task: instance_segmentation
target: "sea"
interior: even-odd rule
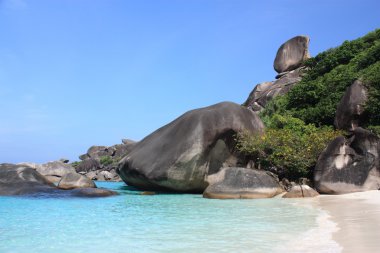
[[[226,200],[206,199],[200,194],[174,194],[160,193],[153,195],[143,195],[138,191],[120,182],[97,182],[97,186],[117,191],[120,195],[104,198],[54,197],[47,195],[0,197],[0,253],[46,253],[55,252],[59,253],[88,252],[94,253],[107,252],[117,253],[134,252],[138,253],[151,252],[195,253],[214,252],[340,252],[340,246],[332,240],[332,233],[337,230],[336,224],[330,221],[328,213],[319,208],[316,199],[284,199],[280,198],[244,200]]]

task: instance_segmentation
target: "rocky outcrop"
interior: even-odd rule
[[[136,143],[134,141],[127,139],[123,139],[121,144],[117,144],[109,147],[103,146],[93,146],[88,149],[87,153],[78,157],[83,161],[76,163],[75,168],[77,172],[86,176],[93,180],[104,181],[121,181],[121,179],[116,172],[117,165],[121,158],[128,154]]]
[[[96,188],[96,186],[94,182],[92,180],[85,176],[77,173],[69,173],[62,177],[58,184],[58,188],[66,190],[78,188]]]
[[[351,131],[360,126],[360,123],[365,116],[364,113],[364,106],[368,99],[368,90],[360,80],[356,80],[350,87],[348,87],[338,105],[334,122],[335,128],[342,129]]]
[[[281,76],[278,80],[271,82],[266,82],[258,84],[253,90],[243,105],[250,109],[254,111],[260,111],[265,108],[268,102],[272,100],[273,98],[277,96],[286,94],[296,84],[301,81],[303,72],[303,68],[300,68],[289,72]]]
[[[278,50],[274,63],[275,70],[279,73],[276,77],[277,80],[269,82],[264,82],[256,85],[243,105],[252,110],[258,112],[264,109],[268,102],[277,96],[286,94],[291,89],[299,82],[300,82],[304,74],[305,68],[302,63],[310,57],[308,51],[309,38],[306,36],[297,36],[284,43]]]
[[[52,183],[34,169],[30,167],[24,165],[4,164],[0,164],[0,195],[15,195],[32,194],[46,192],[51,191],[56,188]]]
[[[302,198],[311,197],[315,197],[319,195],[319,193],[307,185],[294,185],[290,190],[290,191],[283,195],[283,198]]]
[[[240,131],[258,132],[262,131],[264,127],[259,117],[252,111],[233,103],[225,102],[211,106],[190,111],[186,113],[167,125],[154,132],[136,144],[132,150],[119,164],[118,173],[127,184],[146,190],[167,190],[181,192],[203,192],[207,185],[205,179],[207,175],[217,173],[222,167],[235,166],[240,162],[238,156],[235,152],[235,134]]]
[[[216,174],[209,176],[208,179],[209,185],[203,193],[203,197],[207,198],[226,199],[242,199],[270,198],[282,192],[283,191],[277,179],[268,172],[260,170],[243,168],[237,168],[231,167],[229,168],[225,168]]]
[[[72,190],[63,190],[58,188],[45,177],[38,172],[34,168],[18,164],[0,164],[0,196],[5,195],[24,195],[40,197],[40,196],[57,198],[84,197],[106,197],[119,194],[117,192],[105,189],[93,188],[79,188]],[[78,174],[74,173],[69,173],[64,176],[63,179],[65,181],[66,185],[63,189],[72,189],[75,187],[96,187],[92,181],[85,177],[80,175],[78,180]],[[67,187],[67,182],[70,183],[71,187]],[[74,174],[74,179],[69,175]],[[69,180],[65,179],[72,178]]]
[[[340,194],[361,191],[380,189],[380,176],[379,157],[380,139],[375,135],[368,131],[359,127],[354,130],[351,138],[347,139],[342,136],[338,137],[330,143],[320,156],[317,162],[314,175],[314,181],[317,191],[321,193],[332,194]]]
[[[28,163],[21,163],[18,165],[22,165],[30,167],[34,169],[42,175],[46,177],[51,182],[55,183],[59,182],[62,177],[67,174],[75,172],[75,169],[69,164],[65,163],[61,161],[53,161],[44,164]]]
[[[310,39],[306,36],[297,36],[287,41],[283,44],[281,46],[278,50],[274,62],[274,69],[279,73],[294,70],[300,67],[304,61],[310,57],[308,50],[309,43]]]

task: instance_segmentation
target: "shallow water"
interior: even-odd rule
[[[140,195],[138,191],[132,191],[122,183],[97,183],[98,187],[103,187],[119,191],[122,195],[105,198],[54,198],[46,196],[22,197],[0,197],[0,252],[26,252],[31,253],[58,252],[62,253],[69,252],[214,252],[290,252],[302,251],[306,248],[291,249],[293,242],[299,246],[300,239],[307,246],[307,240],[319,240],[309,234],[318,228],[317,218],[321,215],[321,211],[308,205],[299,205],[299,200],[279,199],[241,200],[220,200],[204,199],[201,195],[177,194]]]

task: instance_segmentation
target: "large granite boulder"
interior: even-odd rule
[[[121,178],[129,185],[146,190],[167,190],[181,192],[203,192],[207,185],[205,179],[207,175],[217,173],[222,167],[231,166],[236,166],[240,161],[235,149],[235,134],[240,131],[259,132],[263,130],[264,126],[261,120],[254,112],[234,103],[224,102],[215,105],[190,111],[163,127],[157,130],[136,144],[132,150],[120,163],[117,171]]]
[[[290,190],[290,191],[283,195],[283,198],[300,198],[315,197],[319,195],[319,193],[309,186],[307,185],[294,185]]]
[[[31,194],[47,192],[54,190],[55,188],[54,184],[52,183],[34,169],[30,167],[24,165],[4,164],[0,164],[0,195],[16,195]]]
[[[44,176],[49,180],[54,183],[55,183],[59,182],[61,178],[65,175],[69,173],[75,173],[75,169],[70,164],[64,163],[60,161],[52,161],[54,162],[50,162],[43,164],[42,164],[36,168],[37,171]]]
[[[270,101],[277,96],[286,94],[296,84],[301,81],[303,73],[303,68],[300,68],[289,72],[283,75],[277,80],[273,82],[264,82],[257,85],[255,87],[247,99],[242,105],[254,111],[260,111],[265,108],[266,104]]]
[[[375,135],[368,131],[359,127],[354,130],[351,138],[347,139],[342,136],[338,137],[332,141],[322,153],[318,159],[314,174],[314,181],[317,191],[321,193],[334,194],[340,194],[361,191],[380,189],[380,176],[379,157],[380,139]]]
[[[206,198],[227,199],[242,199],[270,198],[282,192],[283,190],[278,181],[271,173],[261,170],[231,167],[229,168],[225,168],[217,173],[208,177],[208,181],[210,184],[205,190],[202,196]]]
[[[279,73],[294,70],[300,67],[304,61],[310,57],[308,50],[309,43],[310,39],[306,36],[297,36],[287,41],[283,44],[281,46],[278,50],[275,58],[274,65],[274,69]]]
[[[66,190],[78,188],[96,188],[96,186],[94,182],[92,180],[85,176],[77,173],[69,173],[62,177],[58,184],[58,188]]]
[[[349,130],[351,131],[358,127],[363,117],[365,117],[364,112],[364,108],[365,104],[368,100],[368,90],[360,80],[356,80],[350,87],[348,87],[338,105],[334,122],[335,127],[339,129]]]
[[[59,182],[62,177],[67,174],[75,172],[75,169],[69,164],[65,163],[61,161],[54,161],[43,164],[31,163],[19,163],[19,165],[22,165],[30,167],[34,169],[50,181],[54,183],[55,183]]]

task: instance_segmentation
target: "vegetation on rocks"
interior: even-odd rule
[[[239,133],[237,137],[237,147],[241,152],[255,160],[255,167],[269,170],[276,168],[280,175],[292,179],[300,177],[310,177],[319,155],[331,140],[344,133],[338,130],[334,130],[333,125],[337,106],[345,91],[355,80],[360,79],[368,89],[368,101],[364,108],[364,119],[363,126],[378,134],[380,133],[380,28],[362,37],[352,41],[346,41],[340,46],[321,53],[314,57],[307,60],[304,64],[307,70],[301,81],[286,94],[275,98],[269,102],[260,114],[267,128],[263,134],[257,134]]]
[[[361,79],[368,86],[369,92],[369,101],[366,106],[366,112],[372,117],[367,117],[365,124],[370,125],[380,125],[380,29],[372,32],[361,38],[351,41],[346,41],[340,46],[321,53],[305,62],[305,64],[309,69],[301,81],[291,90],[285,96],[277,97],[270,102],[262,114],[269,117],[276,113],[283,114],[285,113],[302,120],[307,124],[311,123],[317,126],[328,125],[332,125],[334,121],[335,113],[338,104],[347,87],[351,85],[356,79]]]

